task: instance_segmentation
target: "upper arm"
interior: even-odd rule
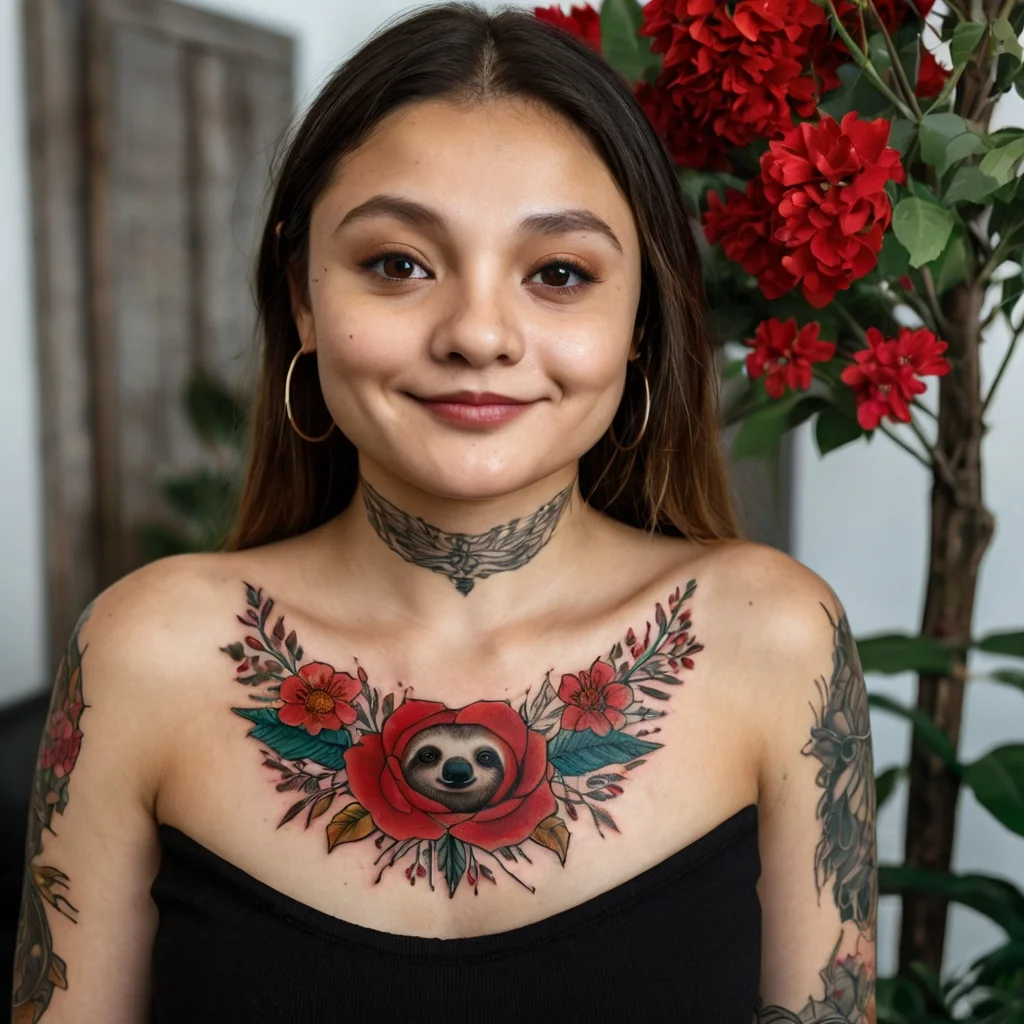
[[[764,721],[766,739],[761,775],[761,841],[762,873],[759,890],[763,910],[761,1003],[756,1020],[869,1024],[874,1022],[875,934],[877,896],[876,807],[867,697],[858,654],[844,610],[833,592],[817,577],[801,568],[795,573],[794,586],[769,614],[765,684],[770,700]]]
[[[135,582],[128,580],[105,592],[84,612],[69,639],[56,675],[50,707],[40,744],[31,797],[22,906],[17,935],[12,1019],[17,1024],[103,1020],[112,1023],[147,1020],[149,955],[156,916],[148,891],[160,859],[152,809],[158,766],[154,708],[134,652],[141,651]]]

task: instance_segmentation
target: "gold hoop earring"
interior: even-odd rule
[[[295,354],[289,366],[286,377],[284,400],[287,417],[292,428],[302,439],[314,443],[323,441],[328,437],[335,427],[333,420],[328,428],[322,435],[316,437],[305,434],[296,424],[291,407],[290,398],[290,386],[293,372],[298,358],[304,354],[301,348]]]
[[[629,445],[625,446],[619,444],[615,436],[613,426],[609,423],[608,432],[611,440],[614,447],[620,451],[628,451],[632,450],[638,446],[644,435],[647,428],[651,406],[651,400],[649,384],[646,374],[641,367],[640,371],[643,378],[645,393],[645,408],[643,420],[640,432],[635,441]]]

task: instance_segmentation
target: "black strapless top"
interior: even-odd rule
[[[761,911],[755,887],[760,872],[756,806],[751,804],[661,863],[576,907],[507,932],[466,938],[442,939],[395,934],[355,925],[312,908],[263,883],[168,824],[158,826],[163,856],[151,893],[160,913],[153,951],[152,1019],[159,1024],[299,1024],[516,1022],[574,1024],[586,1022],[673,1022],[677,1024],[750,1024],[759,984]]]

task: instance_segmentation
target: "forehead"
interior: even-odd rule
[[[586,207],[611,224],[627,255],[640,249],[633,212],[606,164],[583,133],[567,119],[540,104],[516,98],[466,104],[432,100],[411,104],[387,116],[361,146],[340,160],[330,184],[318,200],[314,216],[338,217],[370,195],[391,192],[407,195],[441,210],[454,231],[510,230],[528,213],[558,207]]]
[[[427,728],[415,736],[409,745],[409,750],[421,747],[426,744],[436,743],[446,739],[462,742],[471,742],[482,741],[493,742],[496,737],[486,728],[477,724],[453,724],[436,725]]]

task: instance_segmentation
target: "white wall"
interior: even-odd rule
[[[7,229],[0,255],[0,279],[4,285],[5,323],[0,342],[5,388],[0,404],[0,477],[4,485],[0,514],[0,621],[17,643],[7,643],[0,681],[0,705],[44,684],[36,669],[43,657],[44,615],[40,440],[32,318],[30,237],[22,71],[20,0],[0,0],[0,187]],[[807,430],[796,439],[795,555],[830,582],[843,600],[856,633],[917,629],[923,593],[928,482],[923,469],[883,438],[843,450],[820,461]],[[991,418],[993,429],[986,441],[987,501],[999,520],[998,532],[982,573],[977,620],[978,632],[1024,625],[1024,593],[1020,581],[1024,564],[1024,479],[1018,445],[1024,434],[1024,359],[1019,359],[1005,379]],[[301,104],[309,100],[328,72],[385,19],[424,3],[375,0],[194,0],[194,5],[256,21],[294,35],[299,40],[296,92]],[[1024,885],[1024,842],[993,823],[968,795],[964,798],[955,867],[1004,875]],[[1020,739],[1024,729],[1024,696],[980,682],[969,692],[962,755],[968,759],[1001,742]],[[949,961],[961,964],[990,945],[1001,933],[971,911],[953,909]],[[885,716],[876,716],[876,756],[879,768],[905,761],[908,731]],[[901,787],[880,820],[882,860],[899,860],[906,787]],[[895,914],[883,905],[880,932],[880,968],[891,968],[895,951]],[[871,688],[912,700],[911,679],[871,679]],[[986,345],[985,370],[990,379],[1007,339],[995,331]],[[1002,123],[1024,122],[1024,103],[1001,109]]]

